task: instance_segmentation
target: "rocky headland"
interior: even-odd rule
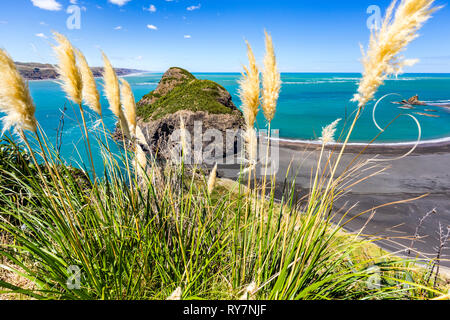
[[[181,117],[189,134],[188,142],[191,146],[191,150],[198,149],[199,144],[197,140],[197,147],[194,146],[195,139],[201,139],[200,144],[203,150],[210,150],[214,158],[221,158],[237,151],[238,135],[234,138],[227,138],[231,131],[239,134],[238,130],[243,128],[244,122],[242,113],[235,105],[229,92],[219,84],[208,80],[200,80],[186,70],[174,67],[165,72],[156,89],[143,97],[137,104],[138,126],[142,132],[152,153],[165,160],[171,156],[171,151],[177,140],[171,136],[181,127]],[[206,133],[211,129],[215,129],[216,134],[220,132],[221,138]]]
[[[22,77],[27,80],[54,80],[58,78],[58,74],[55,68],[52,64],[32,63],[15,62],[17,68]],[[115,70],[118,76],[124,76],[129,74],[142,72],[143,71],[132,69],[120,68],[116,68]],[[91,67],[94,77],[101,77],[103,72],[103,67]]]

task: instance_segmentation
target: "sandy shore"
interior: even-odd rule
[[[450,142],[420,144],[414,153],[403,159],[372,164],[376,168],[368,168],[362,174],[367,176],[383,167],[389,167],[384,172],[365,181],[349,189],[347,194],[339,199],[335,205],[335,212],[340,212],[336,218],[340,218],[347,209],[355,205],[345,218],[344,221],[356,217],[344,227],[351,232],[358,232],[364,226],[364,234],[379,239],[376,243],[380,246],[399,255],[405,255],[415,234],[421,218],[429,212],[435,210],[423,223],[418,233],[421,238],[414,242],[413,248],[417,250],[422,258],[428,258],[432,259],[436,257],[436,249],[439,245],[439,223],[446,232],[450,222]],[[277,175],[277,194],[279,198],[282,192],[287,170],[291,166],[288,181],[295,181],[296,192],[299,197],[307,193],[310,185],[311,169],[315,167],[318,159],[318,145],[311,144],[280,141],[280,168]],[[390,159],[395,158],[407,152],[412,146],[386,146],[378,145],[367,148],[358,161],[364,161],[374,157]],[[337,173],[339,175],[343,170],[365,147],[359,145],[351,145],[346,150]],[[389,203],[421,197],[427,194],[427,196],[411,202],[377,208],[371,218],[372,209]],[[450,249],[444,249],[442,265],[450,267]],[[341,150],[336,146],[327,147],[327,154],[333,150]],[[370,211],[362,216],[355,217],[366,209]],[[237,176],[228,172],[229,179]]]

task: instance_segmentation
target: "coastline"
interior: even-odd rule
[[[39,82],[48,81],[55,82],[60,80],[58,78],[38,79],[25,79],[27,78],[23,79],[28,82]],[[118,75],[119,79],[121,77],[125,77],[138,76],[151,73],[152,72],[143,71],[141,72],[134,72],[124,75]],[[94,79],[100,79],[103,77],[99,76],[94,76]]]
[[[399,155],[404,154],[413,148],[416,142],[406,142],[384,143],[374,143],[370,144],[357,142],[359,143],[348,143],[344,152],[345,153],[358,153],[364,150],[364,153],[369,154],[378,154],[378,153]],[[420,141],[412,155],[417,154],[444,153],[450,153],[450,137]],[[298,151],[319,149],[321,147],[321,143],[317,140],[299,140],[282,138],[272,139],[270,140],[277,140],[280,147],[287,148]],[[343,143],[330,143],[325,148],[325,150],[339,150]]]

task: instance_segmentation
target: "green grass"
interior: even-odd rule
[[[189,177],[183,166],[166,166],[163,175],[156,175],[157,170],[151,159],[148,179],[132,179],[131,184],[127,177],[136,175],[120,166],[131,153],[113,157],[104,146],[105,177],[82,187],[74,172],[65,168],[57,157],[49,153],[47,185],[41,182],[39,176],[26,174],[31,167],[7,173],[1,170],[7,181],[20,185],[19,199],[10,197],[4,192],[0,192],[0,199],[5,205],[0,208],[0,230],[11,240],[0,247],[1,268],[16,273],[28,281],[28,286],[18,286],[7,279],[0,279],[0,293],[13,293],[39,299],[165,299],[178,287],[182,288],[182,299],[238,299],[250,283],[255,282],[258,290],[250,294],[253,299],[420,299],[438,296],[442,291],[431,288],[419,271],[415,272],[409,263],[386,256],[364,256],[358,253],[370,243],[351,236],[343,236],[341,227],[332,223],[328,205],[320,206],[323,195],[314,197],[299,208],[293,200],[293,194],[289,187],[281,203],[275,203],[273,195],[263,203],[256,193],[237,183],[233,190],[219,183],[210,196],[207,191],[206,177]],[[81,288],[75,289],[67,282],[71,275],[70,266],[77,266],[81,273]],[[373,265],[379,266],[381,280],[380,288],[372,289],[367,286],[367,280],[374,275]],[[11,142],[11,152],[23,153],[20,148]],[[19,205],[23,199],[27,199],[27,205]],[[17,153],[7,159],[17,159]]]

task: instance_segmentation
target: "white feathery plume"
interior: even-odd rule
[[[104,87],[105,95],[109,103],[109,106],[114,115],[119,118],[121,128],[126,136],[130,137],[130,132],[128,126],[128,124],[126,120],[121,106],[120,89],[118,78],[111,63],[106,55],[102,53],[104,64],[104,71],[103,75],[104,81]]]
[[[177,300],[181,300],[182,295],[182,291],[181,287],[179,287],[165,300],[171,300],[173,301]]]
[[[122,84],[121,87],[121,99],[124,111],[125,117],[127,121],[129,129],[133,137],[136,135],[136,105],[134,95],[131,88],[130,84],[125,80],[121,79]]]
[[[263,82],[262,107],[266,120],[270,123],[275,115],[277,104],[281,88],[281,78],[280,74],[278,70],[277,64],[272,38],[267,32],[265,32],[266,52],[264,59]]]
[[[88,64],[84,55],[80,50],[76,50],[77,60],[79,67],[80,72],[82,81],[82,96],[84,103],[101,117],[102,113],[100,101],[100,97],[95,80],[94,76],[91,69]]]
[[[76,63],[76,58],[73,46],[66,37],[56,32],[54,32],[55,41],[59,44],[57,46],[53,46],[58,61],[57,70],[62,88],[66,94],[68,99],[72,100],[76,104],[80,105],[82,101],[82,81],[80,72]]]
[[[208,186],[208,195],[211,195],[216,183],[217,175],[217,163],[216,163],[209,176],[208,183],[207,188]]]
[[[439,9],[438,7],[432,7],[434,0],[402,0],[393,16],[393,12],[397,1],[393,1],[387,11],[384,21],[380,30],[372,34],[367,52],[361,48],[363,56],[362,62],[364,69],[363,76],[359,84],[358,93],[354,95],[352,101],[357,102],[360,108],[364,107],[369,101],[373,99],[378,88],[382,85],[389,75],[397,74],[401,73],[404,67],[413,65],[418,60],[407,60],[399,55],[407,46],[411,42],[418,37],[417,32],[428,19],[430,19],[432,13]]]
[[[334,137],[336,132],[336,128],[341,119],[338,119],[336,120],[327,126],[323,128],[321,138],[318,140],[320,141],[325,145],[326,145],[335,141]]]
[[[1,119],[3,123],[3,133],[11,127],[15,127],[15,130],[28,130],[34,132],[37,130],[37,122],[35,116],[35,106],[29,91],[29,87],[28,86],[20,75],[12,59],[5,50],[0,49],[0,111],[1,111],[7,114]]]

